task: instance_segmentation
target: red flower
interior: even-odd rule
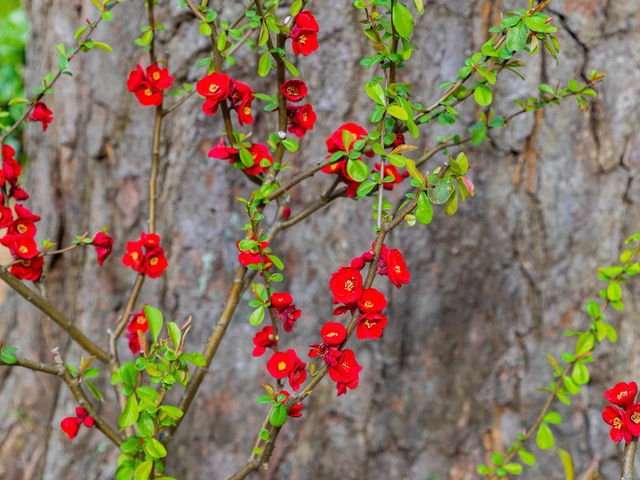
[[[245,267],[252,265],[257,265],[262,263],[262,257],[265,256],[265,262],[264,269],[268,271],[272,267],[273,263],[268,258],[266,254],[268,253],[269,245],[265,240],[257,244],[254,248],[247,250],[241,251],[238,257],[239,263]],[[239,245],[241,241],[238,241],[235,246],[240,249]]]
[[[239,161],[238,155],[238,149],[233,147],[226,147],[226,145],[223,138],[221,137],[217,145],[209,151],[208,154],[209,157],[220,159],[225,159],[229,161],[229,163],[234,163],[235,161]]]
[[[127,242],[126,248],[127,252],[122,259],[122,263],[126,266],[133,268],[136,272],[145,274],[151,278],[155,278],[159,277],[168,265],[163,249],[158,246],[160,242],[160,238],[156,233],[147,234],[141,231],[141,239],[136,241]]]
[[[605,422],[612,427],[610,431],[610,438],[616,443],[620,442],[624,438],[626,443],[630,442],[632,438],[632,434],[625,425],[624,416],[623,412],[617,408],[612,406],[607,406],[602,413],[602,417]]]
[[[198,93],[206,98],[205,104],[203,106],[203,110],[207,115],[211,115],[217,113],[218,104],[229,96],[230,90],[230,79],[228,75],[224,73],[212,73],[205,76],[196,83],[196,90]]]
[[[10,226],[13,221],[13,214],[11,209],[10,208],[3,205],[0,205],[0,228],[5,228]]]
[[[393,180],[387,182],[383,182],[383,188],[387,190],[392,190],[395,183],[401,183],[405,177],[409,175],[406,171],[401,174],[397,171],[396,167],[392,165],[385,165],[384,170],[383,179],[389,176],[393,176]],[[375,167],[377,171],[380,171],[381,165],[380,163],[375,163]]]
[[[632,382],[628,383],[620,382],[604,393],[606,400],[622,408],[626,408],[633,404],[638,390],[636,382]]]
[[[291,294],[287,292],[283,292],[279,293],[275,291],[271,296],[271,304],[276,310],[281,310],[289,306],[293,301]]]
[[[356,124],[348,123],[339,127],[330,137],[326,139],[326,143],[329,154],[326,158],[338,151],[345,151],[350,150],[355,142],[361,138],[367,135],[367,131],[363,128]],[[348,160],[346,157],[322,169],[322,172],[341,175],[347,185],[347,197],[354,197],[360,184],[350,177],[346,169]],[[344,144],[343,131],[349,132],[350,141],[346,148]],[[372,151],[371,154],[365,154],[369,156],[373,155]]]
[[[330,289],[334,296],[333,303],[338,303],[351,304],[357,302],[360,298],[363,292],[362,281],[362,277],[359,270],[345,267],[340,267],[339,271],[332,274],[332,277],[330,281]]]
[[[405,138],[403,134],[397,133],[395,135],[394,141],[393,141],[391,146],[394,148],[405,143]]]
[[[303,407],[303,403],[302,402],[298,402],[292,406],[288,412],[288,416],[293,417],[301,417],[302,415],[301,411]],[[290,395],[286,390],[281,390],[278,395],[284,395],[284,397],[282,401],[281,400],[281,404],[285,404],[288,399]]]
[[[346,337],[347,332],[345,327],[341,324],[336,322],[328,322],[324,324],[321,330],[321,336],[324,341],[327,345],[336,346],[340,345],[344,341]]]
[[[254,93],[248,85],[231,78],[230,97],[232,107],[237,109],[239,123],[241,126],[245,124],[252,124],[253,120],[251,104],[254,97]]]
[[[132,314],[132,318],[127,326],[127,331],[135,333],[139,331],[144,334],[148,331],[148,321],[145,314],[143,309],[143,311]]]
[[[357,329],[356,331],[358,339],[363,340],[367,338],[374,339],[381,337],[383,334],[383,329],[387,324],[387,318],[380,313],[365,313],[359,317]]]
[[[301,316],[301,310],[296,309],[295,305],[292,305],[279,312],[279,317],[283,322],[283,327],[286,332],[291,332],[293,327],[294,322]]]
[[[17,201],[21,201],[29,199],[29,194],[24,190],[16,185],[12,185],[10,192],[10,196],[14,198]],[[0,187],[4,182],[4,173],[0,169]]]
[[[37,281],[41,277],[43,269],[43,257],[39,256],[29,260],[22,260],[10,267],[10,273],[21,279],[31,281]]]
[[[52,111],[47,107],[45,103],[37,101],[32,112],[28,119],[29,122],[36,121],[42,122],[43,131],[46,131],[48,124],[52,122]]]
[[[317,35],[319,28],[317,23],[310,11],[304,11],[298,13],[295,18],[295,24],[291,31],[290,37],[292,37],[292,46],[293,50],[296,55],[308,55],[318,48]]]
[[[290,349],[286,352],[291,352],[291,355],[295,357],[293,366],[288,376],[290,385],[292,389],[296,392],[300,390],[300,385],[305,381],[306,377],[306,363],[301,361],[298,357],[294,349]]]
[[[290,349],[285,352],[274,352],[267,362],[267,368],[270,374],[276,379],[281,379],[287,377],[293,370],[296,365],[296,361],[299,361],[298,357],[293,349]]]
[[[157,64],[150,65],[146,70],[146,75],[139,63],[135,70],[130,73],[127,83],[127,87],[129,91],[134,92],[140,103],[146,107],[152,105],[157,106],[161,105],[163,97],[162,90],[168,89],[175,79],[169,75],[168,68],[160,69]]]
[[[300,80],[294,79],[292,80],[288,80],[280,86],[280,90],[284,97],[288,100],[292,102],[296,103],[303,99],[307,94],[307,87],[305,83]]]
[[[164,249],[157,247],[147,252],[145,256],[143,273],[151,278],[156,278],[160,276],[167,267],[168,263],[165,257]]]
[[[104,232],[98,232],[95,236],[92,242],[96,250],[97,256],[97,260],[98,264],[102,266],[106,258],[108,258],[111,253],[113,245],[113,239]]]
[[[380,313],[387,305],[387,301],[383,294],[374,288],[370,288],[363,291],[362,295],[358,301],[358,306],[360,310],[364,313]]]
[[[272,326],[265,326],[261,331],[257,332],[253,340],[255,347],[252,353],[252,356],[256,357],[260,356],[264,354],[267,348],[272,348],[277,345],[277,337],[274,335]]]
[[[303,137],[307,131],[312,129],[317,118],[310,104],[306,104],[299,107],[288,105],[287,108],[287,116],[289,127],[288,129],[289,133],[294,133],[299,138]]]
[[[386,266],[386,275],[388,275],[389,279],[397,288],[401,288],[401,284],[408,284],[411,276],[409,271],[406,269],[406,265],[401,252],[397,249],[386,249],[384,246],[381,254],[381,258],[384,262]]]
[[[291,214],[291,210],[289,206],[286,206],[283,211],[282,214],[282,218],[283,220],[287,220],[290,216]]]
[[[268,147],[260,143],[251,144],[249,150],[254,160],[254,164],[250,167],[245,167],[244,171],[249,175],[257,175],[266,171],[273,162],[273,158],[269,152]]]
[[[142,351],[142,349],[140,339],[140,335],[143,335],[137,332],[133,332],[128,334],[128,345],[132,354],[135,355],[140,352]]]
[[[354,389],[358,386],[359,380],[359,372],[363,369],[356,361],[354,352],[349,349],[344,349],[341,353],[335,366],[329,365],[328,370],[330,377],[337,382],[337,395],[339,396],[347,392],[347,388]]]
[[[625,426],[628,430],[633,436],[640,436],[640,403],[630,405],[626,408],[625,417]],[[612,406],[607,408],[613,408]]]
[[[80,425],[83,424],[88,427],[92,427],[94,424],[94,419],[88,415],[85,409],[81,407],[76,407],[76,417],[70,417],[64,418],[61,422],[61,428],[68,436],[70,440],[74,438],[77,434]]]
[[[2,156],[3,160],[13,159],[15,152],[14,148],[7,144],[3,144],[2,147]]]
[[[74,439],[77,434],[79,427],[78,421],[76,417],[67,417],[62,420],[60,425],[63,432],[67,434],[70,440]]]
[[[22,170],[22,168],[14,158],[5,158],[3,164],[3,172],[6,179],[11,185],[16,185]]]
[[[29,260],[35,258],[40,253],[37,248],[37,245],[32,237],[7,234],[0,239],[0,242],[9,249],[14,258],[17,258],[25,260]]]
[[[141,240],[133,241],[127,242],[126,247],[127,253],[122,257],[122,262],[125,266],[133,268],[137,273],[143,273],[144,265],[144,259],[143,244]]]

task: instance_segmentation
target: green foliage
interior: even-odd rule
[[[0,117],[0,126],[8,127],[17,121],[23,111],[24,107],[20,102],[9,105],[12,99],[24,97],[24,84],[25,48],[28,36],[28,21],[21,0],[3,0],[0,4],[0,110],[7,112],[8,116]]]

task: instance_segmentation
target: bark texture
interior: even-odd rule
[[[413,282],[399,291],[380,280],[374,285],[387,293],[389,325],[382,340],[353,345],[363,369],[359,388],[336,400],[333,382],[322,382],[305,407],[304,418],[287,423],[268,469],[254,478],[303,479],[476,479],[475,466],[515,440],[515,434],[532,423],[546,395],[536,390],[551,380],[545,352],[558,356],[574,344],[561,331],[583,328],[588,320],[582,306],[601,288],[594,269],[615,260],[625,237],[640,229],[639,49],[640,0],[555,0],[549,10],[560,27],[561,57],[559,64],[548,56],[526,58],[526,82],[508,73],[500,75],[496,91],[498,115],[517,110],[513,98],[535,95],[538,83],[565,82],[595,68],[608,74],[590,111],[582,114],[571,100],[536,115],[523,115],[492,135],[491,145],[468,150],[477,193],[452,219],[438,211],[431,226],[395,231],[386,244],[404,249]],[[116,240],[113,256],[99,269],[92,248],[49,259],[45,295],[106,349],[106,331],[115,327],[136,275],[119,263],[127,240],[135,240],[146,225],[147,178],[150,167],[152,109],[141,107],[124,85],[135,63],[148,64],[147,54],[132,42],[147,22],[143,2],[123,2],[114,9],[114,21],[101,25],[94,38],[112,44],[115,53],[93,51],[72,60],[73,77],[61,79],[48,102],[55,119],[45,135],[36,124],[26,127],[25,142],[29,160],[25,184],[32,197],[26,205],[42,216],[38,237],[66,245],[85,230],[94,233],[108,223]],[[218,118],[205,117],[195,96],[165,121],[161,151],[158,227],[171,266],[160,279],[145,281],[140,301],[159,306],[170,320],[194,319],[188,348],[200,350],[224,300],[238,259],[234,243],[242,237],[243,213],[235,198],[249,192],[248,182],[226,163],[206,157],[224,128]],[[167,473],[183,480],[228,477],[247,459],[266,410],[254,402],[267,378],[264,360],[250,357],[255,327],[249,326],[245,295],[197,399],[174,440]],[[117,451],[96,432],[84,429],[73,443],[59,430],[60,419],[73,414],[74,400],[57,379],[17,369],[0,368],[0,477],[8,479],[112,479]],[[325,156],[324,139],[340,124],[351,121],[366,125],[371,103],[361,89],[375,72],[359,65],[359,59],[373,52],[361,32],[357,11],[348,0],[310,1],[321,28],[317,53],[296,59],[319,119],[289,163],[296,169],[313,164]],[[272,245],[287,266],[285,283],[303,314],[287,343],[302,352],[317,339],[321,324],[331,318],[330,273],[367,249],[373,239],[368,204],[342,200],[297,226]],[[604,479],[619,475],[620,446],[613,446],[599,412],[604,408],[603,391],[617,381],[636,378],[640,356],[637,325],[640,287],[631,282],[625,292],[626,312],[609,314],[621,337],[617,344],[598,348],[592,379],[570,408],[556,404],[566,421],[556,428],[558,446],[570,451],[580,472],[597,456]],[[436,99],[438,83],[454,79],[465,58],[486,40],[488,27],[499,22],[499,12],[526,6],[526,2],[491,0],[431,0],[416,25],[418,50],[398,80],[416,84],[415,94],[425,105]],[[76,0],[28,0],[32,30],[28,53],[28,91],[57,63],[54,43],[70,44],[74,32],[92,12],[91,2]],[[66,362],[78,364],[81,352],[38,312],[0,284],[0,339],[33,360],[50,361],[49,349],[59,345]],[[157,17],[165,26],[156,49],[180,82],[195,80],[204,73],[195,61],[207,55],[209,45],[189,11],[161,0]],[[272,90],[274,80],[255,77],[256,55],[244,47],[230,73],[261,92]],[[556,453],[536,450],[539,462],[526,473],[527,478],[564,478]],[[333,179],[318,173],[308,185],[294,190],[290,202],[293,212],[325,190]],[[254,137],[261,140],[276,126],[273,114],[259,112],[253,127]],[[434,125],[420,136],[420,148],[446,130]],[[226,1],[220,15],[234,19],[240,3]],[[101,368],[102,390],[112,399],[107,368]],[[115,425],[118,412],[104,405],[102,411]],[[470,103],[461,109],[472,117],[477,113]],[[121,356],[129,355],[122,340]]]

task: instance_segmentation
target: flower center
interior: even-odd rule
[[[333,337],[337,336],[337,333],[335,332],[330,332],[325,336],[329,337]]]
[[[133,252],[129,255],[131,256],[132,260],[137,261],[139,257],[139,256],[138,252]]]
[[[247,106],[243,108],[243,112],[245,115],[249,115],[251,112],[251,108]]]
[[[293,96],[297,96],[298,94],[298,89],[294,86],[289,86],[287,89],[287,93],[288,93]]]
[[[306,35],[300,35],[298,38],[298,42],[303,45],[306,43]]]
[[[344,285],[346,291],[353,291],[355,287],[354,282],[351,280],[347,280]]]
[[[373,303],[370,301],[366,301],[365,303],[364,301],[364,306],[367,308],[371,308],[373,307]]]
[[[149,264],[153,266],[155,266],[158,262],[158,258],[156,257],[154,257],[150,259]]]
[[[160,76],[159,72],[155,72],[152,74],[152,78],[157,81],[160,77]]]
[[[278,369],[279,371],[283,371],[286,370],[287,364],[286,366],[286,362],[282,361],[278,363]]]
[[[621,429],[623,425],[622,420],[618,417],[613,420],[613,427],[616,429]]]
[[[27,230],[27,227],[23,224],[22,223],[17,225],[16,229],[20,234],[24,234]]]
[[[146,88],[144,92],[146,96],[150,96],[153,95],[153,90],[149,88]]]
[[[623,398],[627,397],[628,393],[627,391],[622,391],[624,392],[620,392],[617,396],[617,399],[620,400]]]
[[[635,411],[637,412],[633,412],[630,417],[632,422],[635,424],[640,424],[640,412],[639,412]]]
[[[215,94],[219,89],[219,86],[216,84],[211,84],[209,88],[209,90],[211,94]]]
[[[401,271],[401,270],[399,266],[400,265],[396,265],[394,268],[394,270],[396,273],[400,273]]]
[[[27,247],[23,245],[19,247],[19,251],[22,253],[27,253],[28,251]]]

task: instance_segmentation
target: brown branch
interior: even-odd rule
[[[180,107],[185,101],[193,95],[196,91],[197,90],[193,89],[181,97],[177,102],[173,104],[169,107],[164,110],[163,109],[162,115],[165,116],[172,112],[176,109]]]
[[[48,374],[52,375],[59,376],[60,371],[58,367],[54,365],[38,362],[31,361],[25,358],[16,357],[16,362],[12,364],[8,364],[0,359],[0,366],[12,367],[13,366],[19,366],[31,370]]]
[[[59,325],[69,336],[85,350],[93,355],[100,361],[105,364],[109,362],[109,355],[95,343],[87,337],[67,318],[55,308],[52,304],[32,290],[14,276],[0,267],[0,278],[26,300],[37,308],[49,318]]]
[[[633,468],[638,442],[638,437],[633,437],[632,441],[625,445],[624,453],[622,461],[622,465],[621,480],[633,480]]]

